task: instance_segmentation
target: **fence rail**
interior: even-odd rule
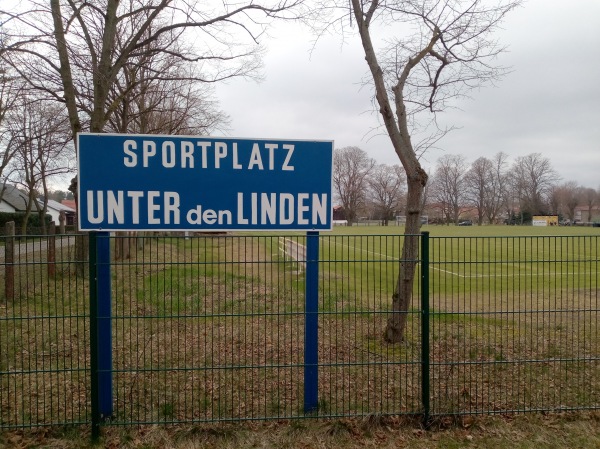
[[[0,428],[81,424],[92,424],[102,414],[103,425],[354,416],[381,414],[439,415],[595,409],[600,407],[600,337],[598,328],[600,236],[544,237],[431,237],[425,232],[421,237],[421,256],[403,343],[389,345],[382,338],[399,269],[402,235],[318,235],[318,265],[310,252],[305,235],[263,235],[125,236],[93,235],[89,276],[76,278],[74,240],[70,236],[1,237],[0,272]],[[306,347],[316,345],[315,381],[317,405],[307,411]],[[99,244],[121,248],[124,239],[136,239],[128,258],[101,260],[94,249]],[[318,309],[311,311],[304,299],[313,273],[318,270]],[[108,292],[98,286],[103,276],[111,280]],[[317,334],[307,343],[307,334]]]

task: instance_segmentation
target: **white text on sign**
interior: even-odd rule
[[[290,193],[237,193],[237,210],[217,210],[204,207],[200,204],[182,214],[180,196],[178,192],[144,191],[108,191],[87,191],[86,197],[88,221],[93,224],[109,223],[109,225],[128,223],[139,224],[141,220],[151,225],[162,226],[160,225],[181,224],[182,215],[188,224],[193,225],[249,225],[288,225],[292,223],[316,226],[327,222],[329,206],[328,194]],[[141,210],[147,210],[147,217],[142,217]]]
[[[254,143],[249,155],[243,156],[238,153],[238,143],[215,142],[183,140],[177,141],[164,140],[159,146],[154,140],[143,140],[139,146],[137,140],[126,140],[123,145],[124,159],[124,166],[132,168],[140,166],[148,167],[154,164],[158,164],[165,168],[200,168],[204,169],[211,168],[218,169],[225,166],[238,170],[244,169],[251,170],[271,170],[294,171],[294,166],[290,163],[294,150],[294,145],[273,143]]]

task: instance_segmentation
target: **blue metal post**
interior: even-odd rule
[[[110,232],[98,232],[96,241],[97,245],[97,275],[98,325],[97,329],[98,347],[98,378],[99,400],[99,410],[101,419],[105,420],[109,418],[113,415],[113,390],[112,367],[112,354],[111,291],[110,239]]]
[[[304,366],[304,413],[310,413],[316,411],[318,407],[318,319],[319,265],[319,232],[313,231],[307,232],[306,253],[305,292],[305,343]]]
[[[90,386],[91,390],[90,394],[91,404],[91,434],[93,441],[97,441],[100,435],[100,419],[98,385],[98,335],[97,326],[98,322],[97,277],[97,232],[89,232],[89,290],[90,324],[89,328],[90,332]]]

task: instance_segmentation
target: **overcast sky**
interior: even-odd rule
[[[500,64],[512,67],[513,71],[494,87],[487,87],[472,93],[472,99],[455,104],[459,109],[444,113],[443,122],[460,127],[440,141],[439,150],[432,150],[424,156],[426,168],[433,168],[438,157],[444,154],[462,154],[471,162],[481,156],[491,157],[499,151],[509,154],[512,159],[537,151],[548,157],[563,181],[575,181],[587,187],[600,188],[600,0],[530,0],[508,17],[497,37],[510,48],[499,60]],[[230,137],[241,137],[334,140],[336,148],[359,145],[380,163],[395,164],[399,162],[387,137],[375,129],[380,125],[372,108],[372,91],[360,82],[368,72],[358,38],[347,40],[343,45],[340,38],[332,37],[319,41],[311,54],[313,36],[299,26],[286,24],[271,31],[264,63],[264,81],[259,84],[239,79],[218,87],[217,94],[223,110],[231,116]]]

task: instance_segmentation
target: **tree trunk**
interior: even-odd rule
[[[409,307],[411,299],[418,253],[419,234],[421,225],[420,219],[423,193],[428,177],[422,167],[411,143],[407,112],[404,96],[404,89],[410,72],[433,47],[439,36],[437,28],[429,43],[423,50],[408,61],[399,76],[397,84],[392,87],[395,108],[392,109],[382,69],[379,64],[370,34],[370,22],[376,11],[378,3],[374,1],[369,10],[364,14],[360,0],[350,0],[359,31],[366,60],[373,78],[377,103],[389,138],[406,172],[408,189],[407,204],[407,215],[402,255],[396,288],[392,300],[392,313],[384,333],[384,339],[391,343],[398,343],[403,341]]]
[[[399,270],[395,291],[392,298],[392,312],[384,332],[384,339],[391,343],[398,343],[403,341],[408,317],[408,312],[412,298],[414,280],[419,254],[421,203],[423,193],[427,177],[424,171],[425,177],[408,177],[407,211],[405,231]]]
[[[42,208],[38,210],[39,218],[40,218],[41,234],[45,236],[48,232],[48,227],[46,222],[47,206],[47,199],[44,199],[44,202]],[[55,223],[51,222],[53,226],[53,224]]]
[[[145,235],[146,237],[145,231],[141,231],[136,233],[136,237],[135,240],[138,252],[144,249],[146,242]]]
[[[76,213],[74,222],[76,235],[75,239],[74,250],[76,263],[74,265],[74,274],[78,277],[85,277],[87,268],[86,262],[88,261],[89,253],[88,239],[86,238],[87,234],[83,233],[78,230],[78,216]],[[77,210],[79,207],[77,191],[77,175],[72,179],[68,190],[72,191]]]
[[[133,232],[119,231],[114,234],[116,235],[115,242],[115,260],[123,260],[131,258],[132,246],[135,250],[136,247],[134,242],[132,242],[135,233]]]
[[[74,143],[76,148],[77,142],[77,135],[82,129],[76,102],[76,93],[73,80],[66,39],[63,24],[63,19],[59,0],[50,0],[54,29],[54,34],[58,56],[59,56],[60,66],[59,72],[64,90],[64,96],[65,104],[68,114]],[[75,220],[76,235],[74,252],[76,260],[74,274],[79,277],[85,277],[86,267],[86,262],[89,252],[87,241],[82,234],[77,231],[77,214]],[[79,208],[77,194],[77,175],[72,180],[68,190],[73,193],[76,204]]]
[[[21,226],[21,235],[26,235],[27,233],[27,227],[30,215],[32,210],[32,206],[35,200],[35,192],[32,186],[29,191],[27,204],[23,219]]]

